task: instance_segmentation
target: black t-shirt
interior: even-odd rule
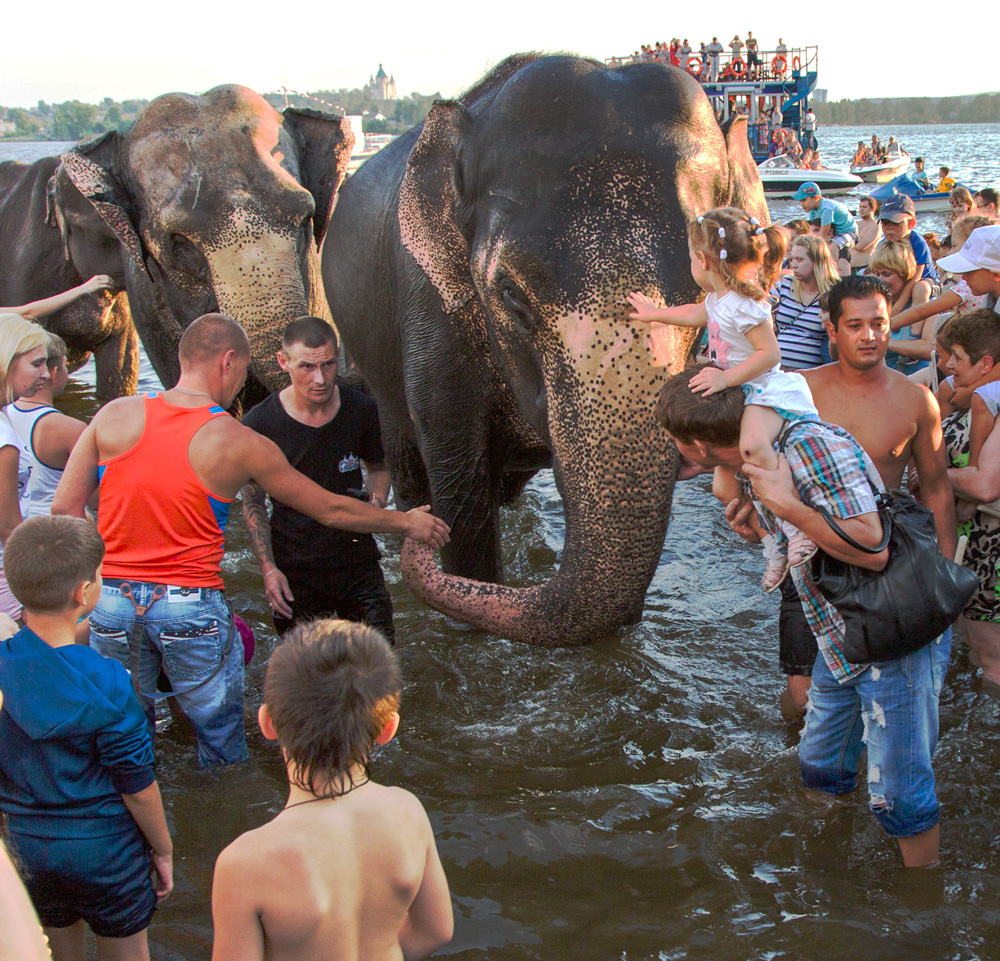
[[[336,417],[319,428],[299,423],[286,412],[276,392],[243,416],[242,423],[272,440],[279,446],[292,466],[330,492],[345,495],[349,488],[360,490],[365,486],[360,462],[381,463],[384,459],[376,403],[361,392],[339,384],[341,402]],[[379,553],[372,535],[354,533],[326,527],[272,498],[271,529],[275,560],[278,568],[320,562],[327,565],[340,566],[378,559]]]

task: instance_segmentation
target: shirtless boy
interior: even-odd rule
[[[939,408],[931,392],[884,365],[890,331],[887,288],[873,277],[852,277],[842,280],[829,291],[830,319],[826,327],[839,359],[834,363],[804,371],[821,419],[845,428],[871,457],[887,488],[900,488],[907,463],[913,458],[920,480],[922,501],[934,514],[939,544],[945,556],[955,556],[956,532],[953,496],[948,479]],[[782,710],[786,717],[803,716],[817,644],[801,613],[801,606],[793,588],[783,591],[781,618],[781,665],[788,677],[788,688],[782,697]]]
[[[215,934],[212,961],[307,961],[424,959],[452,939],[453,919],[449,891],[428,818],[420,802],[409,791],[375,784],[367,774],[371,747],[389,742],[396,732],[401,681],[396,657],[378,631],[364,624],[328,619],[299,624],[285,634],[269,663],[258,721],[266,738],[279,740],[291,788],[285,808],[269,823],[238,838],[223,851],[216,864],[212,900]]]

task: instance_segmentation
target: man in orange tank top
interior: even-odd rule
[[[158,394],[114,400],[99,411],[74,449],[55,495],[52,512],[85,517],[85,504],[95,490],[100,490],[99,528],[107,547],[101,600],[91,616],[91,647],[129,667],[152,731],[156,682],[161,669],[167,674],[175,699],[194,727],[201,764],[230,763],[248,758],[243,718],[243,649],[225,600],[220,572],[226,518],[237,491],[254,481],[272,497],[327,526],[363,533],[400,533],[438,548],[449,540],[449,527],[423,507],[404,512],[383,510],[353,498],[332,494],[292,468],[276,444],[226,414],[245,382],[251,352],[245,332],[235,321],[217,313],[194,320],[182,336],[179,347],[181,375],[176,387]]]

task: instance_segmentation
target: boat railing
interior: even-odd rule
[[[704,84],[746,81],[759,82],[783,82],[805,73],[816,71],[818,59],[818,46],[805,46],[758,51],[758,64],[749,65],[745,49],[740,57],[735,57],[728,48],[717,55],[718,61],[714,79],[712,75],[712,54],[693,49],[688,55],[678,55],[676,64]],[[650,62],[673,63],[669,49],[607,58],[605,62],[611,66],[620,66],[633,63]]]

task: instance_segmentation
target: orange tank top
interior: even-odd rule
[[[208,420],[229,414],[218,405],[186,409],[169,403],[157,392],[144,397],[145,425],[139,441],[127,452],[99,463],[100,499],[97,525],[107,548],[102,574],[106,577],[190,587],[223,588],[220,569],[223,552],[225,526],[232,500],[218,498],[205,488],[189,462],[188,451],[193,436]]]

